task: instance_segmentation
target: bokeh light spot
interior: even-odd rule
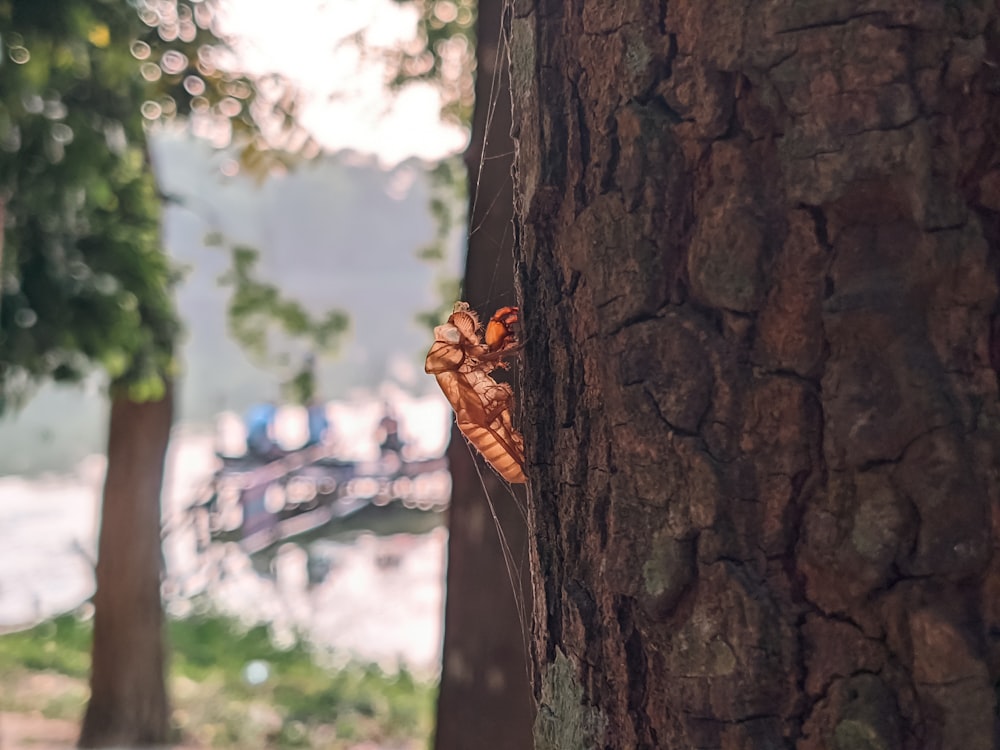
[[[134,57],[139,60],[144,60],[148,58],[151,52],[151,48],[146,42],[137,40],[132,43],[131,48],[131,52]]]
[[[26,307],[22,307],[15,312],[14,321],[17,326],[21,328],[29,328],[35,325],[38,319],[37,313],[33,310]]]
[[[157,81],[161,78],[162,72],[161,68],[153,62],[146,62],[140,68],[140,72],[143,78],[149,82],[153,82]]]
[[[188,58],[181,52],[174,50],[169,50],[163,53],[160,63],[160,65],[164,72],[171,75],[175,75],[184,71],[188,65]]]
[[[183,80],[183,87],[187,93],[193,96],[197,96],[203,94],[206,88],[204,80],[198,76],[190,75]]]
[[[162,108],[159,103],[151,100],[146,100],[141,107],[141,112],[144,118],[151,120],[158,119],[162,113]]]
[[[20,46],[13,46],[9,48],[8,55],[13,62],[19,64],[26,64],[30,59],[30,54],[27,48]]]

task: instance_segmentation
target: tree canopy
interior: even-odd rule
[[[136,38],[141,22],[133,9],[125,4],[60,0],[54,3],[10,2],[0,6],[0,24],[12,30],[3,37],[4,64],[0,66],[0,187],[6,223],[0,319],[0,408],[21,401],[35,382],[46,377],[65,382],[80,379],[95,363],[105,367],[113,378],[126,380],[142,393],[162,389],[161,375],[172,368],[172,345],[179,325],[168,293],[174,276],[159,244],[159,199],[145,158],[143,115],[134,104],[144,99],[147,86],[129,45],[117,40]]]
[[[0,40],[0,198],[5,212],[5,242],[0,271],[0,412],[22,403],[40,380],[78,381],[98,365],[137,399],[154,398],[163,391],[163,378],[175,372],[174,345],[180,327],[170,292],[179,275],[163,252],[159,230],[162,199],[156,187],[145,141],[150,126],[180,118],[215,143],[236,143],[247,165],[259,165],[267,151],[262,130],[279,142],[295,129],[292,89],[274,75],[263,85],[234,72],[234,55],[215,29],[215,3],[180,0],[140,0],[130,3],[102,0],[0,1],[0,27],[8,30]],[[299,148],[309,140],[299,136]]]
[[[417,33],[411,45],[390,51],[392,68],[395,72],[392,85],[399,88],[415,81],[430,82],[438,88],[442,97],[442,116],[465,127],[470,123],[475,99],[474,92],[476,63],[475,34],[478,6],[477,0],[396,0],[402,4],[413,4],[418,14]]]

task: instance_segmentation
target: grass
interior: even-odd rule
[[[201,745],[222,748],[349,748],[366,741],[393,748],[426,748],[432,729],[435,687],[403,670],[390,675],[375,665],[351,663],[335,668],[322,665],[331,661],[331,654],[318,653],[302,640],[287,648],[276,647],[263,625],[247,629],[223,617],[203,615],[170,622],[171,669],[170,682],[175,724],[181,736]],[[91,624],[66,614],[25,631],[0,636],[0,710],[42,713],[53,718],[80,720],[86,699]]]

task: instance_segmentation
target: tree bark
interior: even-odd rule
[[[136,403],[123,396],[112,397],[107,463],[99,539],[90,696],[79,741],[79,747],[142,747],[166,744],[168,738],[170,713],[164,678],[164,622],[160,596],[161,558],[160,521],[160,494],[172,416],[172,385],[168,383],[166,396],[159,401]]]
[[[457,428],[453,428],[449,454],[453,485],[449,517],[448,565],[443,660],[435,737],[435,750],[465,750],[486,745],[495,750],[520,750],[530,746],[533,705],[528,680],[526,644],[530,615],[525,521],[517,507],[524,502],[520,492],[516,502],[507,486],[471,450]],[[478,10],[476,102],[471,143],[466,155],[470,195],[468,256],[464,283],[465,299],[487,317],[498,307],[513,303],[513,198],[510,88],[505,57],[497,54],[505,22],[501,0],[481,0]],[[512,558],[505,562],[497,527],[491,515],[491,501]]]
[[[998,745],[995,682],[1000,674],[1000,557],[997,553],[1000,449],[998,294],[1000,192],[998,11],[994,3],[698,0],[647,1],[514,0],[511,53],[517,145],[518,272],[524,337],[523,412],[530,489],[529,526],[536,619],[534,640],[537,748],[991,748]]]

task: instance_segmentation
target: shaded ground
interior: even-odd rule
[[[3,682],[4,708],[16,709],[0,711],[0,750],[66,750],[74,747],[80,730],[78,718],[67,718],[82,716],[87,690],[85,680],[51,672],[19,672],[5,675]],[[174,746],[175,750],[194,750],[199,746],[186,743]]]
[[[77,722],[62,719],[48,718],[39,713],[24,713],[0,712],[0,750],[68,750],[73,747],[80,730]],[[404,745],[382,746],[367,741],[352,746],[352,750],[414,750],[421,745],[416,741]],[[171,746],[173,750],[202,750],[205,746],[184,743]]]
[[[0,717],[0,748],[7,750],[62,750],[73,746],[79,731],[77,723],[65,720],[47,718],[39,713],[23,714],[19,713],[1,712]]]
[[[74,747],[79,731],[79,724],[74,721],[47,717],[38,712],[28,713],[0,712],[0,750],[66,750]],[[184,744],[174,746],[174,750],[197,750],[195,745]]]

